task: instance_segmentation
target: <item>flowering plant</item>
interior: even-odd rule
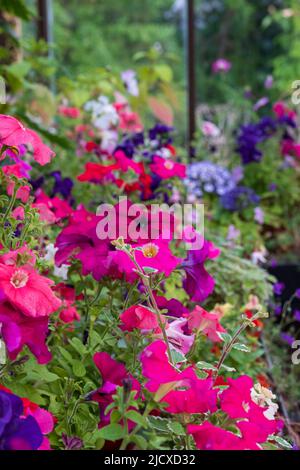
[[[199,235],[200,245],[195,249],[187,249],[184,242],[191,227],[178,227],[175,215],[168,236],[163,218],[151,223],[151,235],[146,230],[151,211],[150,202],[178,199],[185,190],[182,178],[186,178],[186,165],[179,161],[171,136],[172,129],[164,125],[156,125],[147,133],[135,129],[119,139],[123,126],[119,107],[100,99],[101,110],[90,105],[80,113],[96,113],[88,128],[72,129],[79,157],[75,164],[75,177],[66,173],[62,162],[60,173],[52,162],[50,171],[38,167],[54,154],[27,130],[14,118],[2,116],[0,122],[3,165],[0,172],[3,181],[0,268],[1,308],[1,367],[2,399],[13,412],[3,416],[1,440],[4,448],[105,449],[112,446],[117,449],[135,448],[140,449],[260,449],[291,445],[281,437],[283,422],[278,416],[273,394],[258,379],[259,363],[250,371],[258,384],[240,367],[242,355],[249,351],[255,364],[261,353],[252,331],[259,331],[265,311],[258,301],[241,308],[242,303],[226,304],[228,297],[219,284],[223,268],[218,269],[219,260],[226,259],[228,248],[222,254],[215,244]],[[118,215],[117,232],[109,239],[102,239],[99,227],[105,227],[105,215],[96,211],[97,203],[108,200]],[[143,199],[145,203],[134,233],[144,234],[143,240],[133,237],[129,229],[135,220],[129,210]],[[103,144],[105,130],[116,132],[118,138],[111,153]],[[117,199],[122,194],[131,198],[125,203],[130,217],[123,221],[122,205]],[[241,294],[241,303],[246,299],[255,285],[255,279],[250,290]],[[184,237],[176,241],[175,232],[183,230]],[[269,290],[260,286],[263,302]],[[30,401],[23,405],[18,396],[27,396]],[[79,115],[67,112],[70,122]],[[48,445],[42,436],[49,433]],[[120,234],[125,227],[128,232],[126,236]]]

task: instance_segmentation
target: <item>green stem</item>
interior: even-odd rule
[[[167,348],[167,352],[170,363],[173,364],[173,360],[169,343],[162,315],[157,305],[152,289],[151,289],[149,276],[145,274],[144,270],[140,267],[135,258],[134,253],[135,252],[131,253],[126,250],[126,251],[130,258],[133,262],[137,269],[137,273],[138,273],[148,293],[151,305],[157,316],[158,320],[159,326],[162,332],[163,338]]]

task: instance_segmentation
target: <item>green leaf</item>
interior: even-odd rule
[[[171,351],[171,355],[174,363],[185,362],[186,362],[186,357],[181,353],[180,352],[173,349]]]
[[[141,414],[134,410],[130,410],[126,412],[125,416],[132,421],[136,423],[145,428],[146,426],[147,428],[148,424],[146,420]]]
[[[161,432],[164,432],[169,433],[169,427],[168,429],[169,420],[162,418],[158,416],[148,416],[147,420],[152,428],[153,428]]]
[[[237,370],[233,367],[230,367],[226,365],[222,364],[221,367],[222,368],[228,372],[234,372]]]
[[[125,434],[125,430],[124,429],[120,424],[114,423],[107,426],[106,426],[100,430],[98,436],[103,438],[106,440],[115,441],[123,438]]]
[[[86,374],[86,370],[84,366],[81,361],[77,360],[74,360],[72,364],[73,373],[78,377],[84,377]]]
[[[281,446],[288,449],[292,449],[292,446],[288,441],[281,437],[279,436],[273,435],[269,437],[269,441],[274,441],[278,443]]]
[[[143,437],[139,435],[134,435],[130,438],[130,442],[132,442],[136,444],[141,450],[146,450],[148,448],[148,444],[147,440]]]
[[[70,343],[74,348],[80,355],[86,355],[87,353],[86,347],[83,344],[79,339],[75,337],[76,338],[72,338],[72,341],[71,339]]]
[[[197,368],[201,369],[212,370],[216,370],[216,367],[213,365],[204,361],[199,361],[199,363],[198,361],[196,365],[197,367]]]
[[[231,335],[227,333],[223,333],[217,332],[218,335],[227,345],[232,339]]]
[[[186,432],[184,428],[181,423],[173,421],[172,421],[168,423],[168,427],[169,429],[173,434],[181,436],[186,435]]]
[[[243,344],[239,343],[235,343],[233,347],[233,349],[234,349],[245,352],[251,352],[250,348]]]

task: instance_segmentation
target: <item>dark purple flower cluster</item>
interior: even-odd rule
[[[55,180],[51,195],[53,198],[56,194],[60,194],[64,199],[68,199],[70,198],[72,189],[74,184],[72,180],[69,177],[63,178],[60,171],[54,171],[50,174],[54,179]]]
[[[120,150],[121,150],[125,153],[127,157],[132,158],[134,154],[136,151],[136,149],[144,145],[145,141],[143,132],[139,132],[131,135],[125,135],[120,143],[116,148],[115,151]]]
[[[174,130],[174,128],[167,126],[163,124],[157,124],[152,128],[150,129],[147,136],[142,132],[137,133],[133,134],[125,134],[123,138],[116,148],[115,151],[121,150],[125,153],[127,157],[132,158],[136,152],[140,152],[141,155],[145,157],[151,157],[155,151],[159,150],[164,146],[172,143],[173,139],[171,135]]]
[[[252,205],[257,205],[260,201],[259,197],[251,188],[243,186],[239,186],[226,193],[220,198],[222,206],[226,209],[233,212],[236,211],[240,211]]]
[[[237,141],[238,145],[237,150],[240,154],[242,159],[243,164],[248,164],[252,162],[259,162],[263,155],[261,151],[258,147],[260,143],[265,141],[275,133],[277,129],[277,122],[273,119],[269,117],[263,117],[258,123],[245,125],[241,126],[240,131],[238,134]]]
[[[39,427],[36,421],[32,416],[22,417],[21,416],[23,412],[23,404],[21,399],[17,396],[6,392],[7,391],[0,390],[0,450],[37,450],[41,445],[43,440],[43,436]]]
[[[165,124],[157,123],[154,127],[150,129],[148,134],[151,141],[157,141],[161,144],[159,145],[164,145],[171,144],[173,141],[171,134],[174,130],[174,128],[166,125]]]

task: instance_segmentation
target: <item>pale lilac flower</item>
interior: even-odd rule
[[[261,108],[265,106],[269,103],[269,98],[267,97],[263,97],[261,98],[255,103],[253,107],[254,111],[258,111]]]
[[[232,171],[232,177],[235,183],[237,184],[243,179],[244,175],[244,171],[242,166],[236,166]]]
[[[273,86],[274,80],[272,75],[268,75],[265,80],[264,85],[265,88],[267,89],[271,89]]]
[[[260,207],[256,207],[254,210],[254,219],[258,224],[262,225],[264,222],[264,212]]]
[[[220,58],[215,61],[214,61],[212,65],[212,69],[213,73],[218,73],[222,72],[227,73],[231,69],[232,65],[229,61],[223,58]]]
[[[132,95],[133,96],[139,96],[139,92],[138,83],[136,78],[136,74],[134,70],[128,69],[130,70],[123,71],[121,74],[121,78],[126,87],[128,93]]]
[[[240,230],[237,229],[234,225],[230,225],[228,228],[227,237],[225,238],[229,241],[233,241],[237,239],[240,235]]]

